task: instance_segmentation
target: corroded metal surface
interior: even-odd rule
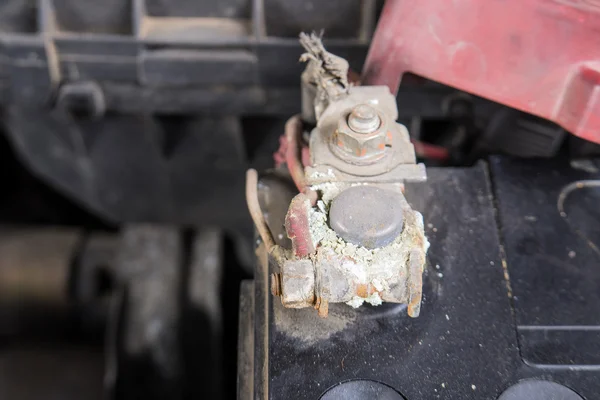
[[[386,131],[386,125],[382,123],[382,118],[374,111],[375,115],[370,122],[365,117],[361,123],[357,122],[352,126],[352,121],[356,121],[359,119],[352,116],[355,110],[364,107],[373,108],[367,105],[359,104],[352,109],[346,118],[340,118],[336,129],[331,136],[330,145],[333,153],[344,160],[354,164],[374,163],[386,155],[386,145],[391,146],[392,135]]]
[[[410,141],[406,127],[395,122],[397,115],[396,102],[386,86],[358,86],[349,88],[345,96],[338,98],[324,110],[310,136],[310,165],[306,166],[305,173],[307,183],[312,185],[333,180],[339,181],[368,179],[372,181],[381,182],[421,181],[425,179],[424,168],[416,163],[414,148]],[[374,107],[382,121],[375,132],[367,134],[354,133],[348,125],[348,118],[354,108],[363,104],[368,104]]]
[[[309,227],[309,215],[311,208],[310,200],[302,192],[292,199],[291,203],[288,210],[285,221],[285,227],[289,238],[292,242],[292,248],[293,252],[296,257],[307,257],[315,251],[314,246],[310,238]]]
[[[285,220],[286,233],[292,244],[290,249],[274,243],[272,232],[263,232],[266,223],[256,207],[251,208],[260,235],[278,271],[271,275],[271,293],[280,297],[283,306],[289,308],[314,307],[322,317],[327,317],[330,304],[344,303],[357,308],[366,302],[375,305],[390,302],[407,304],[408,315],[415,317],[419,315],[422,289],[422,276],[428,244],[424,232],[422,215],[410,207],[403,194],[405,181],[423,181],[426,177],[423,165],[417,165],[414,150],[406,128],[396,122],[397,112],[395,99],[386,86],[372,87],[350,86],[347,80],[347,62],[325,51],[319,37],[302,35],[301,42],[308,52],[302,58],[309,61],[301,83],[313,93],[307,93],[304,100],[314,95],[313,103],[314,113],[303,110],[308,122],[315,116],[317,126],[311,130],[308,149],[301,139],[306,128],[298,116],[292,117],[286,126],[284,153],[288,170],[300,193],[291,200]],[[248,204],[253,204],[255,188],[252,180]],[[307,161],[302,156],[308,150],[310,157]]]

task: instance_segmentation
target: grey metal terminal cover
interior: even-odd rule
[[[329,221],[332,228],[341,238],[350,243],[366,247],[371,249],[385,246],[393,242],[396,237],[401,233],[403,227],[404,215],[401,205],[403,197],[400,193],[372,186],[361,185],[349,188],[340,193],[332,202],[329,214]]]

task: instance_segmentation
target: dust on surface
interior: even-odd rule
[[[356,310],[344,304],[329,304],[329,316],[326,318],[319,317],[317,311],[311,308],[297,309],[288,309],[284,307],[278,299],[273,299],[274,323],[275,329],[284,333],[289,336],[298,339],[304,344],[308,346],[322,340],[328,339],[334,334],[342,331],[356,320],[358,314]]]

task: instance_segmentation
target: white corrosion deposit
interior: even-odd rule
[[[320,260],[335,258],[339,262],[331,263],[337,269],[341,276],[347,277],[349,287],[365,286],[374,289],[374,293],[361,297],[354,295],[348,300],[344,300],[349,305],[356,308],[366,302],[373,305],[381,305],[383,300],[389,301],[383,294],[395,286],[403,284],[407,276],[407,265],[410,252],[416,249],[426,254],[429,244],[424,234],[422,214],[409,208],[405,209],[405,219],[402,233],[390,244],[384,247],[372,249],[346,242],[335,233],[328,224],[328,212],[331,201],[341,190],[339,186],[333,183],[320,184],[318,188],[322,193],[322,200],[317,201],[317,206],[309,208],[309,228],[312,241],[317,250],[315,264],[318,265]],[[331,293],[336,298],[338,293]]]

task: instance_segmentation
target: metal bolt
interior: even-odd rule
[[[339,118],[337,128],[331,138],[330,147],[335,155],[346,162],[358,164],[367,164],[375,162],[385,156],[387,142],[392,139],[390,135],[389,139],[384,117],[380,115],[376,109],[367,104],[359,104],[352,109],[350,113]]]
[[[348,118],[348,126],[354,131],[358,133],[370,133],[374,132],[379,128],[381,121],[375,109],[369,105],[365,104],[360,104],[353,108]]]
[[[281,274],[277,273],[273,273],[272,275],[271,273],[271,291],[272,295],[276,296],[280,296],[282,295],[281,286]]]
[[[316,297],[314,308],[318,311],[318,315],[322,318],[326,318],[328,317],[328,313],[329,301],[326,299],[320,297]]]

